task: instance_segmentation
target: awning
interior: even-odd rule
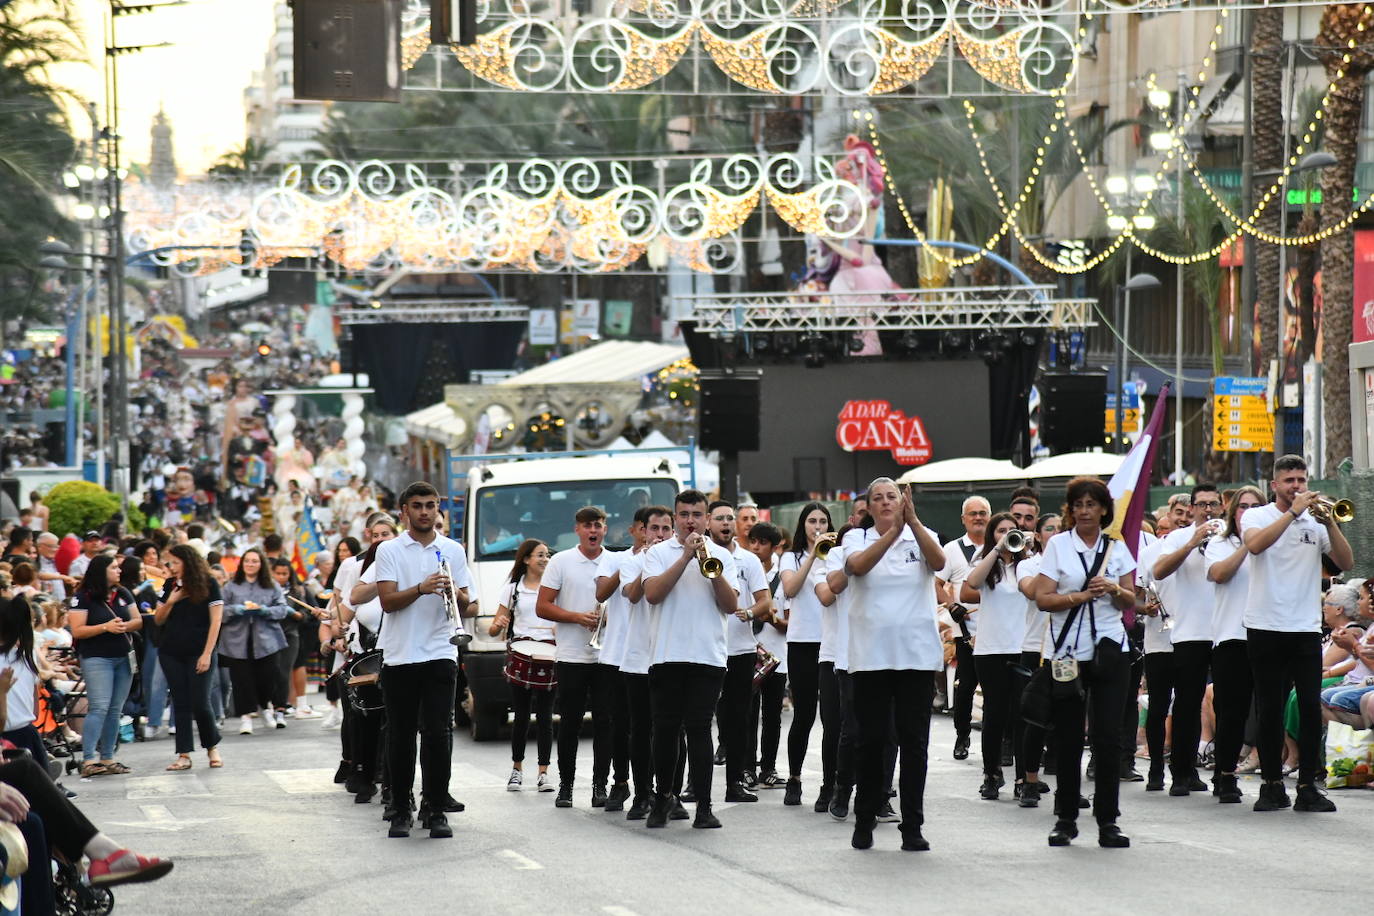
[[[689,356],[687,347],[648,342],[606,341],[590,348],[563,357],[500,382],[502,386],[623,381],[633,381]]]
[[[409,414],[404,418],[407,434],[419,438],[438,443],[444,447],[450,449],[459,447],[467,434],[467,422],[455,414],[446,403],[438,403]]]
[[[1023,476],[1030,479],[1067,478],[1078,476],[1097,476],[1106,479],[1116,472],[1125,456],[1095,452],[1080,452],[1054,456],[1035,463],[1022,471]]]
[[[898,483],[919,484],[979,482],[1025,480],[1027,475],[1023,469],[1009,461],[974,457],[950,459],[926,464],[911,469],[898,478]]]

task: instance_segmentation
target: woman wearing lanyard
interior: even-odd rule
[[[99,554],[91,560],[75,597],[75,604],[68,614],[68,625],[74,637],[88,691],[89,708],[84,725],[82,777],[129,773],[129,768],[114,759],[121,713],[132,683],[132,670],[129,658],[131,643],[127,633],[141,629],[142,619],[135,608],[133,596],[119,584],[121,566],[117,558]]]
[[[1026,602],[1018,587],[1016,563],[1025,556],[1023,551],[1011,551],[1008,546],[1008,537],[1023,537],[1010,513],[998,513],[989,520],[980,559],[975,563],[961,587],[961,601],[968,603],[979,622],[973,652],[978,681],[983,690],[983,723],[981,738],[984,779],[979,791],[984,800],[996,800],[1004,781],[1001,765],[1003,736],[1010,722],[1016,773],[1023,772],[1020,705],[1022,682],[1012,669],[1020,664],[1020,652],[1027,626]],[[1016,778],[1015,795],[1019,799],[1022,779]]]
[[[184,543],[170,547],[168,558],[169,577],[164,587],[164,593],[154,613],[154,619],[162,629],[159,657],[171,691],[177,757],[166,769],[173,771],[190,770],[193,745],[192,723],[196,725],[211,768],[223,766],[217,747],[221,737],[210,707],[211,663],[220,630],[223,601],[218,584],[212,579],[205,561],[195,549]]]
[[[1043,561],[1043,555],[1049,540],[1060,532],[1061,517],[1053,512],[1040,515],[1035,528],[1035,540],[1036,552],[1017,564],[1016,571],[1018,589],[1026,600],[1025,634],[1021,648],[1020,663],[1023,669],[1033,672],[1042,662],[1042,653],[1047,643],[1047,619],[1036,603],[1034,597],[1034,585]],[[1017,779],[1021,784],[1018,805],[1023,808],[1038,807],[1040,795],[1048,791],[1048,787],[1038,779],[1045,750],[1046,731],[1041,727],[1023,721],[1018,774],[1024,774],[1024,779]],[[1022,690],[1026,676],[1024,671],[1020,675]]]
[[[1243,486],[1234,493],[1225,517],[1226,526],[1222,536],[1212,538],[1206,546],[1207,578],[1217,584],[1212,624],[1214,646],[1211,664],[1216,722],[1215,732],[1214,791],[1220,803],[1240,803],[1244,798],[1235,775],[1252,698],[1252,676],[1243,616],[1248,599],[1250,576],[1249,552],[1239,537],[1241,521],[1246,510],[1264,505],[1264,499],[1257,487]]]
[[[1051,616],[1046,651],[1053,672],[1052,697],[1057,769],[1056,824],[1048,839],[1051,846],[1067,846],[1078,833],[1076,825],[1080,789],[1084,715],[1088,702],[1092,705],[1091,725],[1093,749],[1096,756],[1094,814],[1099,826],[1099,845],[1109,848],[1129,847],[1129,839],[1117,828],[1120,760],[1120,729],[1130,666],[1122,611],[1134,605],[1134,560],[1124,546],[1113,542],[1102,530],[1113,518],[1113,501],[1105,484],[1097,478],[1079,477],[1068,482],[1065,518],[1071,518],[1074,525],[1050,540],[1034,588],[1037,605]]]
[[[851,595],[848,658],[854,707],[858,722],[856,822],[850,845],[857,849],[871,849],[877,816],[884,802],[884,752],[890,726],[895,723],[901,765],[899,785],[902,849],[915,852],[930,849],[921,832],[934,676],[944,661],[936,617],[935,574],[945,565],[945,555],[934,533],[919,523],[910,500],[890,478],[882,477],[870,484],[867,496],[873,527],[851,530],[844,538],[844,571],[849,578]]]
[[[488,636],[497,637],[509,630],[508,642],[518,639],[552,644],[555,639],[553,626],[536,615],[535,607],[543,573],[550,559],[549,548],[541,541],[529,538],[518,548],[510,577],[504,587],[502,600],[488,631]],[[547,777],[552,752],[554,688],[536,689],[511,680],[510,684],[513,710],[511,743],[512,753],[512,769],[507,785],[507,791],[519,791],[523,785],[523,766],[532,705],[536,716],[538,763],[537,792],[553,792],[555,788]]]
[[[793,704],[793,718],[788,735],[789,778],[786,785],[783,805],[796,806],[802,802],[801,770],[809,743],[809,735],[815,721],[819,695],[819,654],[822,637],[822,608],[814,590],[815,585],[824,579],[825,561],[817,562],[817,551],[821,544],[834,544],[833,529],[828,511],[820,502],[811,502],[802,508],[792,543],[794,548],[783,555],[780,567],[782,591],[788,602],[787,664]],[[828,809],[831,786],[823,785],[817,800],[817,811]]]

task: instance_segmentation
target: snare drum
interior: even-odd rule
[[[552,642],[529,639],[520,639],[510,642],[504,674],[508,682],[534,690],[546,691],[554,689],[557,685],[555,662],[556,647]]]
[[[342,672],[348,701],[355,710],[364,714],[383,710],[385,706],[380,681],[380,674],[382,666],[382,651],[374,649],[356,656],[346,664]]]

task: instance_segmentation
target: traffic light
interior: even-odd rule
[[[271,345],[265,342],[263,342],[258,345],[257,350],[258,355],[263,358],[270,356],[272,349]]]

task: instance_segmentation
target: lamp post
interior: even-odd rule
[[[1115,394],[1115,414],[1116,444],[1118,453],[1124,453],[1124,389],[1127,367],[1127,352],[1126,347],[1127,325],[1129,321],[1130,294],[1159,288],[1162,284],[1160,280],[1152,274],[1143,272],[1129,276],[1128,268],[1128,279],[1117,287],[1115,299],[1115,314],[1114,319],[1118,328],[1117,339],[1117,382]]]
[[[64,466],[73,467],[76,463],[76,444],[78,440],[77,421],[75,404],[77,389],[75,377],[77,338],[83,325],[83,302],[79,289],[76,295],[67,297],[64,317],[66,325],[66,338],[63,349],[65,384],[64,411]],[[72,268],[66,257],[72,250],[61,241],[48,241],[40,245],[41,258],[38,265],[41,269],[64,273]],[[72,298],[77,300],[74,308]]]

